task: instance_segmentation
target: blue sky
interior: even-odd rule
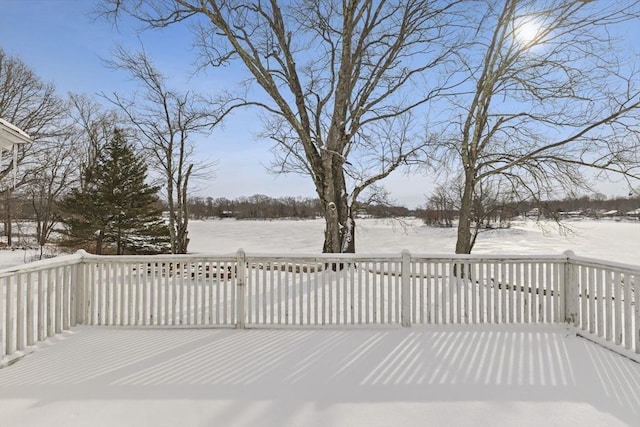
[[[173,87],[212,93],[230,84],[241,69],[228,68],[229,79],[217,74],[216,79],[200,75],[192,78],[194,53],[191,49],[191,35],[185,26],[177,26],[161,32],[136,33],[126,22],[116,27],[102,20],[95,20],[89,14],[96,3],[92,0],[0,0],[0,45],[8,54],[20,56],[43,80],[54,83],[62,96],[69,92],[89,94],[125,92],[130,85],[126,74],[106,68],[103,63],[116,43],[138,50],[142,43],[154,62],[161,71],[172,78]],[[316,196],[310,178],[292,175],[278,176],[267,173],[265,167],[271,160],[269,141],[257,141],[256,134],[260,129],[260,123],[254,112],[246,110],[236,113],[211,135],[197,139],[199,152],[204,159],[217,161],[216,178],[199,184],[199,193],[205,196],[232,198],[260,193],[272,196]],[[424,204],[428,193],[433,189],[433,179],[427,176],[417,175],[408,176],[400,172],[392,175],[382,183],[391,193],[392,199],[411,208]],[[609,194],[627,194],[624,185],[606,185],[601,189]]]
[[[192,77],[194,53],[191,49],[190,32],[185,28],[173,28],[160,32],[137,33],[124,23],[116,28],[103,20],[96,20],[89,16],[95,2],[91,0],[0,0],[0,45],[10,55],[17,55],[44,80],[55,84],[60,96],[69,92],[86,94],[109,93],[126,90],[129,86],[127,74],[106,68],[103,64],[116,43],[138,50],[142,42],[160,71],[172,78],[172,84],[189,89],[215,92],[216,88],[222,88],[232,82],[200,76]],[[204,196],[233,198],[258,194],[273,196],[316,196],[310,178],[294,175],[274,175],[267,172],[265,166],[270,163],[269,142],[257,140],[256,134],[260,129],[260,122],[253,111],[241,111],[235,113],[208,137],[198,138],[198,151],[204,159],[217,161],[214,179],[198,183],[198,192]],[[385,181],[385,186],[392,194],[392,199],[409,207],[416,207],[425,203],[425,196],[433,187],[432,178],[423,176],[410,176],[397,172]],[[236,78],[238,69],[229,69],[230,77]]]

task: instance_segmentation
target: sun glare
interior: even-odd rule
[[[533,43],[540,34],[541,27],[540,23],[535,20],[531,19],[529,20],[524,20],[515,25],[514,32],[514,36],[518,44],[524,45],[528,45]]]

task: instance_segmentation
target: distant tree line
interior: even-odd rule
[[[189,200],[188,205],[191,218],[195,219],[216,218],[255,219],[313,219],[322,217],[322,208],[320,200],[316,198],[294,197],[284,197],[274,198],[266,195],[258,194],[250,196],[232,199],[207,197],[194,197]],[[388,204],[371,204],[365,205],[361,203],[356,205],[356,215],[379,218],[400,217],[411,215],[415,212],[405,207]]]
[[[640,196],[632,194],[626,197],[617,196],[608,198],[603,193],[597,193],[593,195],[583,195],[555,200],[540,201],[534,200],[520,201],[510,197],[498,198],[500,197],[477,196],[471,212],[472,222],[472,228],[476,236],[478,232],[484,229],[507,227],[514,218],[523,217],[560,220],[568,216],[578,216],[597,219],[606,216],[623,216],[627,213],[640,208]],[[415,213],[428,225],[442,227],[454,227],[459,219],[460,211],[459,194],[450,188],[438,187],[428,199],[424,209],[419,210]]]
[[[538,208],[541,216],[547,218],[554,218],[571,213],[575,214],[579,214],[585,217],[596,218],[602,217],[604,213],[618,211],[611,216],[622,216],[629,212],[640,208],[640,197],[633,196],[629,197],[614,197],[608,198],[602,194],[598,193],[592,196],[586,195],[558,200],[547,201],[539,203],[527,202],[521,203],[518,208],[518,212],[523,215],[529,212],[533,209]]]

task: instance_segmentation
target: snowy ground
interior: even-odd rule
[[[511,229],[491,230],[480,234],[473,252],[491,254],[559,254],[570,249],[579,255],[631,264],[640,265],[640,222],[593,221],[589,220],[564,222],[569,232],[561,234],[554,222],[515,221]],[[220,220],[190,221],[190,252],[197,253],[228,254],[242,248],[247,252],[260,253],[317,253],[321,251],[323,240],[324,220],[313,220],[239,221],[231,219]],[[423,225],[422,221],[414,219],[391,220],[362,219],[357,221],[356,234],[356,248],[358,253],[390,253],[397,254],[406,249],[416,254],[446,254],[454,252],[456,235],[455,228],[434,228]],[[39,254],[36,249],[22,250],[0,250],[0,268],[18,265],[31,260]]]
[[[640,365],[575,336],[561,327],[490,326],[341,329],[269,329],[265,330],[191,329],[178,330],[82,327],[8,368],[0,369],[0,416],[3,426],[109,426],[221,426],[230,427],[421,426],[637,426],[640,419]]]
[[[640,365],[587,341],[561,326],[523,325],[461,325],[400,328],[291,328],[250,330],[78,327],[63,336],[39,345],[40,349],[0,371],[0,426],[45,426],[228,426],[232,427],[345,426],[603,426],[640,426]],[[549,235],[530,223],[481,235],[476,253],[532,254],[559,253],[569,249],[581,255],[640,265],[640,223],[582,221],[573,223],[574,235],[564,238],[549,227]],[[191,252],[228,254],[242,247],[248,252],[318,253],[322,244],[323,221],[284,221],[260,222],[221,220],[191,222]],[[358,222],[357,247],[360,253],[397,253],[404,249],[423,254],[453,253],[455,230],[427,228],[419,223],[367,220]],[[11,265],[11,260],[0,254],[0,264]]]
[[[559,233],[555,223],[516,222],[511,229],[486,231],[479,236],[474,253],[499,254],[558,254],[571,249],[578,255],[640,265],[640,222],[590,221],[586,220],[565,223],[571,229],[568,234]],[[209,221],[192,221],[190,228],[190,251],[204,253],[231,253],[242,247],[246,252],[286,253],[318,253],[322,248],[324,224],[323,220],[304,221],[253,221],[213,220]],[[456,230],[424,226],[420,220],[383,220],[367,219],[357,221],[356,248],[359,253],[398,253],[405,249],[417,254],[445,254],[454,252]]]

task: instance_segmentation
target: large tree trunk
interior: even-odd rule
[[[325,171],[327,171],[320,196],[323,205],[326,228],[323,249],[323,253],[355,253],[355,223],[352,210],[352,203],[346,191],[344,172],[341,161],[336,161],[337,156],[329,155],[325,160]]]
[[[178,196],[178,203],[176,207],[179,211],[179,214],[176,223],[176,236],[177,244],[175,253],[183,254],[187,253],[189,241],[188,234],[189,209],[188,198],[188,185],[190,176],[193,168],[193,164],[189,164],[186,169],[186,173],[179,177],[179,185],[177,186]]]
[[[325,235],[323,249],[323,253],[355,253],[355,229],[356,225],[353,216],[351,207],[347,206],[347,197],[343,197],[335,201],[325,202],[325,209],[324,214],[326,227],[325,228]]]
[[[473,202],[473,194],[475,182],[472,171],[467,171],[465,175],[465,182],[460,207],[456,246],[455,250],[456,254],[470,254],[473,247],[474,239],[472,239],[471,225]]]

